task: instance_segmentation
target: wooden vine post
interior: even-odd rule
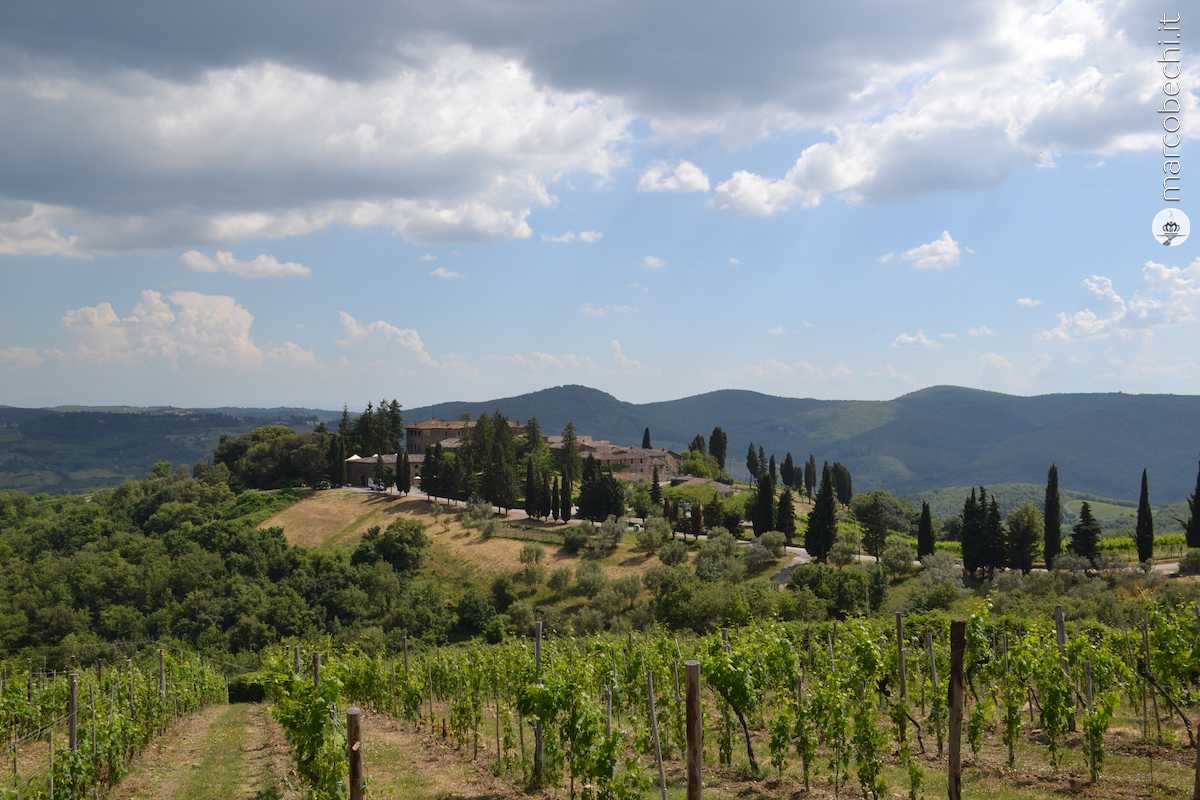
[[[653,671],[647,670],[647,679],[648,707],[652,742],[654,749],[656,764],[658,772],[661,800],[667,800],[667,788],[657,721],[653,677]]]
[[[1154,675],[1151,664],[1151,652],[1148,628],[1148,622],[1143,620],[1141,626],[1143,649],[1143,657],[1145,664],[1145,676],[1143,680],[1144,687]],[[1156,728],[1156,741],[1161,745],[1162,739],[1161,721],[1156,692],[1147,687],[1150,697]]]
[[[900,702],[902,706],[906,705],[907,695],[907,683],[904,640],[904,624],[902,612],[896,612],[895,616],[896,630],[896,638],[898,673],[898,693]],[[898,736],[901,745],[906,741],[906,721],[903,715],[899,715]]]
[[[961,740],[964,703],[964,688],[963,666],[966,636],[966,622],[962,620],[954,620],[951,624],[951,653],[950,674],[948,687],[949,733],[948,800],[962,800],[961,780]]]
[[[361,732],[360,728],[361,710],[356,706],[351,706],[347,711],[347,721],[346,725],[347,737],[347,752],[349,764],[349,800],[363,800],[363,773]]]
[[[703,737],[700,686],[700,664],[694,660],[690,660],[685,663],[686,702],[687,773],[687,800],[702,800],[702,777]]]
[[[72,672],[70,676],[69,685],[68,710],[67,709],[68,719],[69,745],[71,752],[78,750],[78,678],[77,673]]]
[[[1064,611],[1062,605],[1056,605],[1054,612],[1057,645],[1059,652],[1061,668],[1065,676],[1069,681],[1068,663],[1066,653],[1066,644]],[[1076,718],[1073,710],[1068,717],[1068,729],[1071,733],[1076,731]]]
[[[534,753],[533,772],[531,782],[533,789],[541,788],[543,777],[543,761],[544,749],[542,723],[540,718],[534,720]],[[541,658],[543,622],[539,619],[535,624],[535,639],[534,643],[535,673],[537,681],[541,683]]]
[[[320,687],[321,653],[313,653],[311,669],[312,669],[312,679],[314,687]]]

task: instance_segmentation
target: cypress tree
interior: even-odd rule
[[[979,506],[975,489],[972,488],[971,493],[965,502],[962,514],[962,536],[961,546],[964,564],[964,568],[969,574],[973,575],[979,567],[979,542],[981,537],[979,511]]]
[[[344,456],[342,452],[341,438],[338,436],[331,436],[329,456],[329,469],[328,471],[330,483],[337,487],[341,484],[339,479],[344,468]]]
[[[816,490],[816,482],[817,478],[815,460],[815,456],[810,454],[804,468],[804,484],[807,495],[811,500]]]
[[[564,474],[562,485],[560,491],[560,506],[559,517],[562,522],[569,522],[572,516],[572,499],[571,494],[572,490],[570,481]]]
[[[526,461],[526,472],[524,492],[524,507],[528,516],[535,518],[540,515],[540,504],[537,495],[533,462],[531,458]]]
[[[412,479],[411,472],[411,467],[407,451],[401,453],[397,475],[397,487],[402,495],[407,495],[411,490]]]
[[[851,501],[853,496],[851,475],[847,467],[843,464],[839,462],[835,462],[832,468],[832,477],[838,501],[844,505],[848,505]]]
[[[1153,560],[1154,532],[1153,516],[1149,500],[1148,479],[1147,472],[1144,468],[1142,475],[1135,536],[1139,562],[1148,562]]]
[[[662,493],[659,474],[659,469],[656,465],[652,471],[652,478],[649,491],[651,500],[654,505],[659,505],[662,501]]]
[[[749,446],[746,459],[746,467],[752,478],[757,479],[759,476],[760,464],[755,447],[752,442]]]
[[[1053,463],[1049,469],[1047,479],[1044,506],[1044,561],[1047,568],[1051,567],[1054,559],[1061,553],[1061,527],[1062,519],[1061,504],[1059,492],[1059,480],[1057,466]]]
[[[776,462],[773,453],[769,458],[768,472],[772,486],[776,485],[778,475]]]
[[[917,550],[918,558],[921,558],[934,552],[934,543],[933,530],[930,507],[928,502],[923,502],[920,518],[918,525],[917,544]]]
[[[552,485],[551,494],[551,516],[556,522],[560,517],[560,497],[559,478],[556,476]]]
[[[1090,559],[1094,563],[1097,553],[1097,545],[1102,532],[1099,523],[1095,520],[1088,502],[1084,501],[1081,506],[1079,522],[1074,526],[1071,542],[1071,549],[1074,554]]]
[[[774,520],[775,505],[773,483],[765,473],[758,481],[751,520],[755,535],[759,536],[768,531],[775,529]]]
[[[727,445],[727,436],[720,426],[715,426],[709,437],[708,448],[709,454],[716,458],[720,469],[724,470],[726,465]]]
[[[830,552],[836,533],[836,507],[831,472],[827,464],[823,468],[820,487],[817,492],[814,506],[808,516],[808,525],[805,535],[805,547],[810,557],[818,561],[824,561]]]
[[[791,453],[787,452],[780,468],[780,476],[784,485],[790,487],[795,486],[795,465]]]
[[[643,434],[641,447],[644,449],[651,449],[651,440],[650,429],[646,427]]]
[[[438,462],[440,458],[440,445],[434,447],[426,445],[421,474],[421,490],[432,499],[437,497],[439,492],[438,479]]]
[[[550,517],[552,500],[551,495],[550,480],[548,475],[543,473],[541,487],[538,500],[539,517],[543,519]]]
[[[704,518],[702,505],[698,502],[692,504],[690,518],[690,530],[694,538],[698,539],[698,535],[704,530]]]
[[[993,494],[988,510],[985,524],[986,528],[986,540],[988,545],[987,564],[989,574],[994,574],[995,570],[1007,568],[1008,562],[1008,545],[1005,530],[998,503]]]
[[[786,484],[780,496],[776,513],[776,529],[785,534],[787,544],[792,544],[796,531],[795,511],[791,489]]]
[[[1195,491],[1188,500],[1189,512],[1189,517],[1185,524],[1186,545],[1190,548],[1200,548],[1200,467],[1198,469]]]
[[[757,449],[757,457],[759,466],[760,474],[768,468],[768,462],[762,445],[759,445]]]

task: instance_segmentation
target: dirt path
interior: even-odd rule
[[[130,773],[110,795],[118,800],[267,800],[278,800],[299,796],[288,787],[296,784],[290,777],[288,748],[280,730],[263,705],[238,704],[211,707],[183,721],[154,743],[136,759]]]
[[[486,756],[473,764],[470,759],[386,716],[364,711],[362,726],[363,733],[365,774],[371,798],[395,800],[536,800],[540,795],[522,793],[505,780],[489,774]]]

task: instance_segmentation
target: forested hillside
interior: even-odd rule
[[[311,430],[320,420],[331,421],[335,414],[300,408],[195,410],[163,408],[141,409],[127,407],[32,409],[0,407],[0,488],[61,493],[116,485],[124,480],[142,477],[159,461],[188,466],[209,457],[222,436],[244,433],[265,424],[285,424],[299,431]]]
[[[967,483],[1042,482],[1049,463],[1058,463],[1064,485],[1077,491],[1124,500],[1136,500],[1141,469],[1149,469],[1155,503],[1182,501],[1191,490],[1200,452],[1200,397],[1167,395],[1067,394],[1020,397],[957,387],[933,387],[888,401],[828,401],[774,397],[751,391],[725,390],[664,402],[632,404],[583,386],[562,386],[515,397],[475,403],[446,403],[408,410],[409,421],[436,416],[451,418],[499,410],[511,418],[537,417],[545,429],[558,430],[571,419],[582,433],[634,444],[648,425],[655,445],[682,450],[696,433],[706,433],[717,423],[726,431],[733,473],[745,477],[741,458],[752,441],[779,455],[791,451],[799,460],[814,452],[819,460],[845,463],[854,474],[856,488],[883,488],[902,494]]]

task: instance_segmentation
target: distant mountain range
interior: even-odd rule
[[[66,406],[49,409],[0,407],[0,488],[61,493],[117,484],[126,479],[143,476],[159,461],[190,465],[208,458],[222,435],[242,433],[267,424],[282,423],[301,431],[310,429],[322,420],[333,420],[341,413],[297,408],[258,409],[254,408],[204,409]]]
[[[680,450],[699,432],[707,437],[717,423],[728,433],[730,469],[745,476],[744,458],[748,443],[761,444],[780,461],[789,450],[798,461],[813,453],[818,461],[841,461],[851,468],[856,489],[880,487],[908,496],[946,487],[1019,483],[1041,485],[1050,462],[1057,462],[1064,489],[1127,502],[1136,499],[1141,468],[1149,468],[1154,505],[1182,501],[1194,488],[1200,449],[1200,397],[1168,395],[1063,394],[1023,397],[949,386],[932,387],[888,401],[830,401],[778,397],[745,390],[721,390],[675,400],[641,404],[627,403],[596,389],[572,384],[485,402],[450,402],[405,410],[407,421],[479,415],[497,410],[521,421],[536,416],[544,429],[555,433],[572,420],[580,432],[622,443],[639,443],[644,427],[650,427],[654,445]],[[0,487],[64,491],[108,484],[145,472],[158,459],[190,464],[209,455],[219,436],[278,421],[305,431],[321,420],[335,421],[341,412],[306,408],[224,408],[216,409],[63,407],[55,409],[0,408]]]
[[[522,420],[535,415],[545,429],[555,431],[572,419],[579,431],[620,442],[639,443],[644,426],[650,428],[654,445],[683,449],[698,432],[707,436],[716,423],[728,434],[731,469],[744,476],[744,459],[748,443],[761,444],[780,461],[789,450],[798,461],[812,453],[818,461],[843,461],[852,472],[856,488],[884,487],[903,495],[958,484],[1041,483],[1051,462],[1059,464],[1061,485],[1078,491],[1123,500],[1136,499],[1142,467],[1149,468],[1154,503],[1183,500],[1194,488],[1200,451],[1200,396],[1104,394],[1060,394],[1024,397],[950,386],[931,387],[888,401],[831,401],[785,398],[741,390],[721,390],[670,401],[634,405],[592,388],[571,385],[485,402],[451,402],[407,410],[405,419],[454,418],[497,410]]]

